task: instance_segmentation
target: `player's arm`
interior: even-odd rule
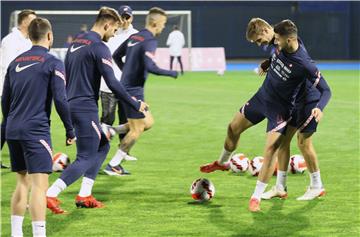
[[[126,56],[126,52],[127,48],[128,40],[126,40],[116,49],[112,56],[112,57],[117,65],[120,69],[122,71],[125,64],[122,60],[123,57]]]
[[[65,85],[66,87],[65,69],[63,63],[60,61],[56,61],[51,71],[50,87],[53,97],[54,103],[56,110],[60,117],[63,123],[66,130],[67,145],[73,144],[75,140],[75,135],[72,123],[69,106],[66,94]]]
[[[148,71],[151,73],[158,75],[169,76],[175,78],[177,78],[178,74],[177,71],[172,71],[159,68],[154,61],[157,44],[155,40],[151,40],[147,42],[144,42],[144,63],[147,71]]]
[[[5,76],[3,88],[3,93],[1,97],[1,104],[3,117],[3,121],[2,124],[6,125],[6,120],[8,116],[10,108],[11,96],[10,82],[9,75],[9,70],[7,70],[7,72]]]
[[[105,82],[109,88],[115,95],[118,99],[123,101],[127,103],[137,110],[143,112],[147,106],[144,102],[133,99],[130,95],[125,89],[123,85],[116,79],[112,66],[111,54],[109,49],[104,45],[104,47],[100,46],[95,48],[96,54],[97,65],[100,72],[103,77]]]
[[[313,109],[312,113],[318,123],[320,121],[323,115],[322,112],[325,107],[328,103],[331,97],[331,92],[330,88],[320,72],[316,66],[314,62],[310,61],[309,62],[305,64],[305,67],[308,72],[309,76],[309,80],[313,83],[313,87],[317,89],[318,89],[321,94],[319,101],[316,107],[316,108]]]

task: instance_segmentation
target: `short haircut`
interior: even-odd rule
[[[272,28],[270,24],[264,20],[260,18],[252,18],[248,24],[246,32],[246,39],[249,41],[253,41],[254,37],[259,34],[266,28],[270,29]]]
[[[101,7],[97,16],[95,24],[96,23],[101,23],[105,21],[122,22],[120,17],[118,13],[115,9],[108,7]]]
[[[46,37],[47,33],[50,31],[52,31],[52,28],[51,24],[47,19],[38,17],[39,18],[36,18],[32,21],[31,22],[28,28],[29,36],[29,37],[32,42],[38,42]]]
[[[297,37],[297,33],[298,31],[296,25],[290,20],[284,20],[278,23],[274,26],[274,31],[275,33],[281,35],[279,36],[291,37],[289,36]]]
[[[146,17],[146,23],[147,25],[151,24],[157,20],[159,15],[161,15],[167,17],[167,15],[165,11],[165,10],[162,9],[157,7],[154,7],[150,9]]]
[[[29,9],[25,9],[21,11],[17,16],[17,24],[20,25],[21,25],[24,20],[30,15],[35,15],[36,17],[36,14],[34,10]]]

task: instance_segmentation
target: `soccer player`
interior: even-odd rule
[[[66,129],[66,141],[67,145],[73,144],[75,140],[65,88],[65,71],[63,63],[48,52],[53,42],[53,35],[50,22],[43,18],[35,18],[29,26],[29,36],[33,45],[31,49],[19,55],[9,65],[5,78],[2,100],[2,110],[6,127],[6,136],[10,154],[12,171],[17,173],[17,185],[11,200],[11,236],[23,236],[22,225],[27,206],[29,191],[31,189],[29,208],[32,221],[33,236],[46,237],[46,191],[48,187],[48,176],[52,171],[52,152],[50,134],[50,118],[52,99]]]
[[[119,144],[121,138],[122,140],[128,130],[128,126],[126,117],[122,111],[122,105],[117,99],[112,91],[108,87],[103,79],[101,79],[100,93],[102,108],[101,122],[103,126],[113,125],[115,118],[116,108],[118,105],[118,110],[119,124],[124,124],[124,126],[115,127],[118,132],[120,128],[119,140]],[[109,47],[111,54],[126,40],[133,34],[137,33],[139,31],[133,28],[132,22],[134,18],[133,16],[131,7],[126,5],[122,5],[118,10],[121,17],[124,22],[122,28],[118,30],[112,38],[105,44]],[[113,67],[116,78],[120,80],[122,72],[115,63]],[[119,175],[128,175],[131,173],[126,170],[119,164],[120,171]],[[131,156],[126,156],[125,160],[132,161],[137,159]],[[109,174],[108,173],[105,169],[105,173]]]
[[[298,146],[303,155],[310,173],[310,185],[305,194],[296,200],[312,200],[326,193],[321,180],[318,160],[312,141],[312,136],[316,131],[317,126],[322,116],[322,112],[326,104],[319,107],[319,104],[322,93],[326,93],[325,96],[330,97],[331,93],[324,80],[321,81],[325,88],[321,94],[319,91],[308,79],[305,85],[299,93],[296,100],[295,108],[285,134],[283,141],[278,150],[278,168],[276,185],[274,186],[267,192],[262,195],[262,199],[270,199],[274,197],[278,197],[283,198],[287,197],[286,182],[287,174],[287,170],[290,154],[290,143],[298,128]],[[266,45],[274,48],[274,31],[270,24],[259,18],[254,18],[249,22],[247,30],[247,40],[258,45]],[[265,61],[259,69],[260,74],[268,70],[269,63]],[[312,114],[312,110],[316,108],[320,109],[319,113],[320,115],[317,121]]]
[[[67,78],[67,91],[71,114],[77,138],[77,155],[76,159],[62,174],[47,191],[47,206],[54,214],[60,214],[64,212],[57,197],[64,189],[83,176],[82,182],[79,194],[75,197],[75,203],[77,207],[93,208],[100,208],[104,206],[91,195],[93,185],[97,174],[109,150],[109,143],[99,124],[97,101],[98,101],[101,76],[103,77],[110,89],[114,92],[118,99],[122,100],[132,108],[140,113],[146,109],[147,105],[141,101],[133,99],[125,90],[121,83],[115,78],[112,66],[111,54],[108,48],[103,41],[107,42],[112,37],[122,22],[120,17],[114,8],[102,7],[99,11],[94,25],[90,31],[86,33],[78,35],[69,48],[66,56],[65,63]]]
[[[150,9],[146,19],[146,28],[131,36],[117,49],[113,55],[113,58],[118,66],[123,72],[121,81],[130,95],[131,95],[137,99],[144,100],[144,85],[147,78],[148,72],[160,75],[171,76],[169,77],[177,78],[177,72],[160,69],[154,61],[154,56],[157,45],[157,41],[154,37],[159,35],[163,30],[167,20],[167,16],[164,10],[156,7]],[[120,149],[105,169],[107,173],[115,175],[118,173],[119,165],[143,132],[151,128],[154,122],[153,118],[150,112],[140,113],[124,103],[122,103],[128,120],[129,130],[127,134],[120,144]],[[125,63],[121,60],[126,54],[126,61]]]
[[[275,34],[275,42],[279,47],[272,56],[269,69],[263,84],[255,95],[242,107],[228,127],[228,133],[225,142],[224,148],[218,160],[210,164],[204,165],[199,169],[203,172],[211,172],[217,170],[227,170],[229,166],[228,161],[231,156],[232,152],[236,149],[241,133],[250,127],[260,122],[266,117],[268,121],[266,143],[264,151],[264,162],[258,178],[255,190],[249,202],[249,210],[255,212],[260,210],[260,200],[269,180],[272,175],[274,159],[274,154],[279,147],[284,137],[286,126],[291,117],[291,113],[294,108],[294,100],[300,88],[308,78],[312,83],[316,82],[315,86],[319,86],[319,90],[322,90],[320,80],[322,83],[322,77],[318,70],[312,61],[302,43],[297,37],[297,28],[293,22],[289,20],[284,20],[275,26],[274,30]],[[319,103],[320,106],[326,104],[329,98],[324,96]],[[315,109],[312,114],[319,119],[319,110]]]

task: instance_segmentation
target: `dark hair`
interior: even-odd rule
[[[101,7],[98,14],[96,19],[96,23],[98,23],[104,21],[108,21],[108,20],[116,22],[121,22],[121,21],[120,17],[118,13],[115,9],[107,7]]]
[[[52,31],[52,27],[50,22],[47,19],[38,17],[39,18],[36,18],[32,21],[31,22],[28,28],[29,36],[30,40],[33,42],[37,42],[44,38],[49,31]]]
[[[18,15],[17,22],[18,25],[21,25],[24,20],[30,15],[35,15],[36,17],[36,15],[35,11],[34,11],[30,9],[24,9],[26,10],[22,10]]]
[[[176,25],[174,25],[173,28],[173,30],[179,30],[179,27]]]
[[[284,20],[279,23],[277,23],[274,27],[274,31],[275,33],[280,35],[281,36],[297,36],[297,30],[298,32],[296,25],[290,20]]]

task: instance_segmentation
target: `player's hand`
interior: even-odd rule
[[[270,60],[268,59],[264,60],[263,60],[259,66],[258,70],[258,74],[261,76],[265,75],[267,72],[270,66]]]
[[[257,72],[259,76],[263,76],[268,72],[264,71],[259,65],[258,70],[258,72]]]
[[[66,146],[69,146],[75,144],[77,138],[75,137],[73,138],[67,138],[66,141]]]
[[[148,110],[149,106],[149,105],[142,101],[138,101],[140,102],[140,106],[139,110],[140,112],[144,112]]]
[[[317,122],[319,123],[323,116],[323,112],[318,108],[314,108],[313,110],[312,108],[312,117],[313,115],[316,121]]]

